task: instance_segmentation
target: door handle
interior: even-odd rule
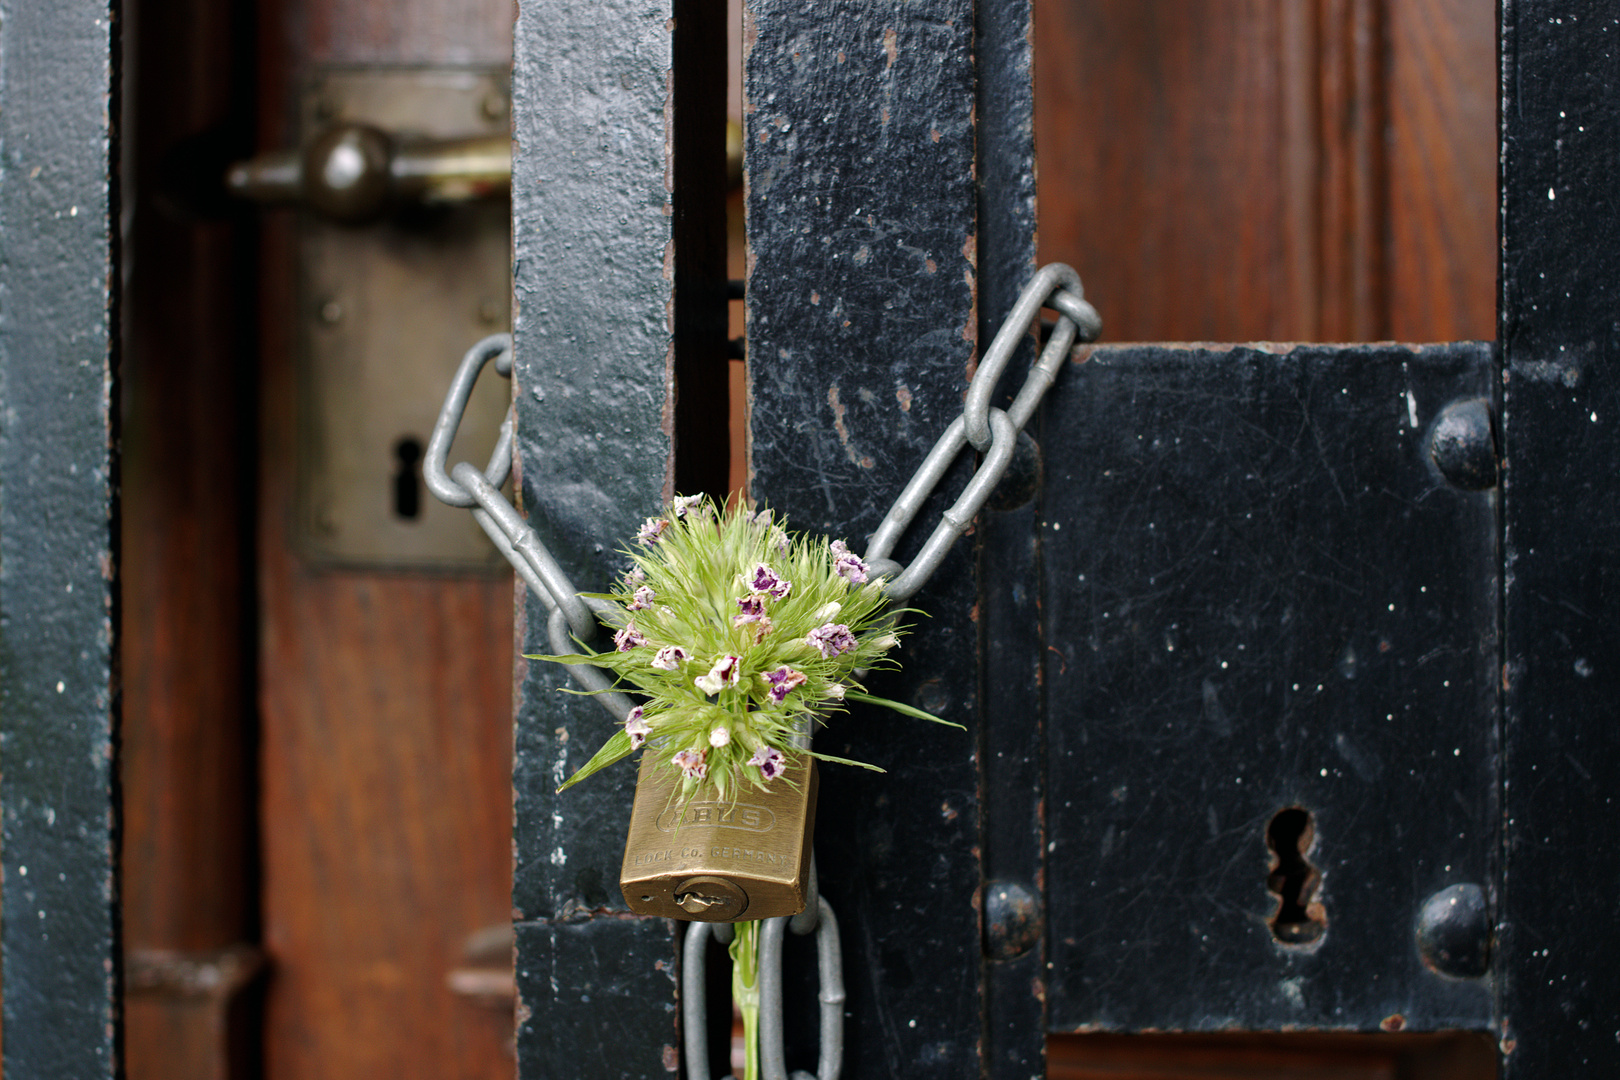
[[[392,133],[366,123],[342,122],[327,126],[303,149],[268,152],[234,164],[227,170],[226,187],[236,196],[267,204],[301,205],[330,220],[348,224],[372,223],[410,205],[441,205],[509,196],[511,181],[511,141],[508,135],[479,135],[457,138],[432,138]]]

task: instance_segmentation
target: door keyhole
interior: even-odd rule
[[[414,437],[406,436],[395,443],[394,452],[397,462],[397,470],[392,481],[394,514],[402,520],[413,521],[419,517],[421,510],[421,481],[419,464],[422,456],[422,443]]]
[[[1300,807],[1288,807],[1274,815],[1267,827],[1266,840],[1272,856],[1267,888],[1279,898],[1278,910],[1268,924],[1278,941],[1293,945],[1309,944],[1320,938],[1325,929],[1325,909],[1316,896],[1321,880],[1320,871],[1307,859],[1314,842],[1314,824],[1311,813]]]

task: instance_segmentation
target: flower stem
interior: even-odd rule
[[[746,1062],[743,1080],[758,1080],[760,1075],[758,1022],[760,1009],[758,970],[759,923],[755,921],[742,921],[734,924],[734,936],[729,950],[732,961],[732,997],[742,1017]]]

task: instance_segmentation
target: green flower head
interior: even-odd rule
[[[605,598],[614,602],[603,617],[614,629],[612,650],[579,655],[531,657],[570,664],[589,664],[612,671],[619,685],[644,696],[618,731],[564,784],[565,788],[643,747],[659,767],[678,773],[682,801],[704,794],[733,799],[747,787],[767,788],[804,749],[814,725],[852,700],[884,705],[910,715],[937,720],[925,712],[866,694],[855,673],[897,665],[890,656],[904,631],[888,606],[881,579],[868,580],[866,565],[841,542],[788,534],[768,511],[721,510],[704,496],[677,497],[662,516],[648,519],[626,552],[634,566]]]

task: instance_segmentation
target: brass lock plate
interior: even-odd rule
[[[805,756],[771,784],[768,793],[746,788],[733,802],[695,800],[682,810],[674,803],[675,786],[672,769],[654,770],[650,755],[643,755],[621,873],[621,886],[628,907],[638,914],[694,921],[730,922],[742,918],[753,920],[796,914],[805,908],[818,781],[814,759]]]
[[[301,210],[297,239],[300,415],[296,542],[301,555],[315,563],[400,570],[506,572],[505,563],[466,511],[443,506],[422,485],[419,464],[440,405],[463,353],[480,338],[510,329],[510,203],[496,200],[407,210],[376,224],[352,226],[327,222]],[[360,122],[397,134],[447,138],[508,132],[509,100],[503,71],[414,68],[324,70],[312,75],[301,96],[298,113],[301,144],[336,122]],[[509,383],[488,377],[476,387],[449,458],[486,465],[509,403]]]

